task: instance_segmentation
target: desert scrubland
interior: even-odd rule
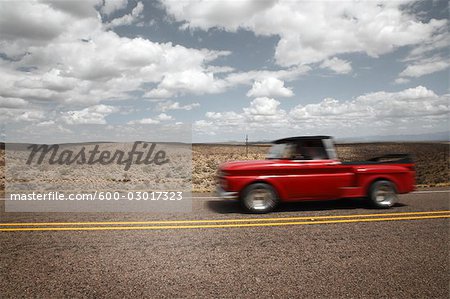
[[[439,187],[450,185],[449,178],[449,143],[363,143],[359,144],[337,144],[338,157],[343,161],[358,161],[390,153],[410,153],[416,163],[418,187]],[[88,171],[82,167],[58,166],[51,169],[49,177],[53,186],[72,184],[88,186],[92,188],[98,186],[104,189],[112,188],[118,190],[117,188],[131,190],[137,188],[142,190],[150,180],[154,183],[163,185],[173,179],[172,176],[176,177],[178,169],[172,168],[166,173],[155,173],[151,166],[135,166],[140,167],[138,171],[134,169],[128,172],[119,167],[110,168],[107,175],[92,172],[87,176]],[[222,162],[237,160],[249,160],[264,159],[270,145],[248,145],[248,155],[245,145],[239,145],[193,144],[192,149],[192,187],[194,192],[212,192],[215,188],[215,175],[218,167]],[[24,178],[30,183],[42,181],[41,177],[45,171],[45,167],[41,167],[30,172]],[[1,149],[0,157],[1,189],[5,189],[5,151]],[[190,183],[188,178],[184,173],[182,183]],[[93,178],[91,182],[87,177]]]
[[[338,156],[342,161],[360,161],[385,154],[394,153],[406,153],[411,154],[416,164],[417,178],[418,187],[436,187],[449,185],[449,143],[361,143],[359,144],[340,144],[336,145]],[[227,161],[236,160],[245,160],[264,159],[270,145],[253,145],[248,147],[248,156],[246,153],[246,147],[237,145],[209,145],[193,145],[193,154],[192,177],[194,190],[201,192],[208,192],[214,190],[215,186],[214,175],[219,164]]]

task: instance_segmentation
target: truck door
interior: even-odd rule
[[[290,198],[295,199],[333,199],[341,197],[341,188],[351,186],[354,175],[350,167],[343,165],[339,162],[331,160],[324,160],[322,161],[299,161],[296,170],[292,170],[292,174],[289,179],[290,183]]]

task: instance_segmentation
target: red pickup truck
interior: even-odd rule
[[[412,159],[406,154],[395,154],[382,156],[362,162],[342,162],[338,160],[335,149],[333,139],[329,136],[288,137],[274,142],[265,160],[228,162],[220,165],[218,172],[218,193],[222,198],[239,200],[245,210],[254,213],[266,213],[271,211],[281,202],[288,202],[308,200],[322,200],[342,198],[367,198],[376,208],[391,208],[398,200],[397,194],[412,192],[415,187],[415,168]]]

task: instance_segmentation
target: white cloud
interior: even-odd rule
[[[338,74],[347,74],[352,71],[351,63],[347,61],[339,59],[340,58],[334,57],[332,59],[328,59],[323,62],[320,66],[322,68],[327,68],[333,71]]]
[[[0,36],[1,44],[21,42],[28,40],[35,41],[48,41],[54,39],[64,32],[64,28],[73,18],[62,11],[52,9],[49,5],[33,1],[0,1]]]
[[[0,96],[0,108],[25,108],[28,103],[28,102],[24,100],[19,98],[3,97]]]
[[[444,70],[448,68],[450,64],[448,61],[450,60],[449,53],[450,40],[448,37],[448,26],[443,26],[436,29],[436,32],[429,38],[419,44],[414,46],[403,61],[407,67],[400,73],[398,78],[394,81],[398,84],[409,81],[407,78],[416,78]]]
[[[169,98],[174,96],[174,92],[168,90],[163,88],[156,88],[146,92],[143,96],[143,97],[147,98],[158,99],[164,99]]]
[[[299,105],[292,109],[290,114],[293,118],[298,120],[307,119],[313,119],[326,117],[330,119],[334,118],[339,119],[346,119],[346,122],[358,121],[364,120],[368,121],[383,118],[394,118],[403,119],[408,117],[429,116],[443,115],[449,111],[449,109],[446,96],[439,97],[433,91],[421,86],[397,92],[376,92],[363,95],[355,98],[354,100],[341,102],[335,99],[329,98],[325,99],[317,104]]]
[[[420,44],[428,40],[437,32],[446,26],[447,21],[433,19],[426,23],[422,22],[402,8],[404,1],[354,1],[340,2],[338,6],[331,2],[281,1],[259,1],[255,0],[230,2],[220,1],[178,1],[164,0],[163,4],[167,11],[178,21],[185,21],[184,28],[196,28],[204,30],[215,27],[230,31],[235,31],[240,28],[252,31],[260,35],[276,35],[280,38],[274,54],[277,63],[282,66],[288,66],[315,63],[323,61],[338,54],[363,52],[370,56],[374,57],[391,52],[395,49],[403,46]]]
[[[331,98],[326,98],[317,103],[296,106],[287,112],[280,108],[280,102],[269,98],[259,98],[252,101],[249,107],[244,108],[241,112],[230,111],[224,112],[206,112],[206,120],[194,124],[194,128],[197,132],[202,134],[208,130],[215,132],[232,132],[236,126],[244,130],[258,132],[266,136],[275,129],[279,129],[278,133],[283,135],[322,134],[352,136],[381,133],[392,134],[401,132],[410,134],[415,131],[421,132],[425,128],[432,128],[436,130],[447,130],[446,122],[450,111],[449,103],[450,95],[437,95],[433,91],[421,86],[396,92],[387,92],[383,91],[364,94],[353,99],[342,101]]]
[[[106,124],[105,117],[113,113],[118,112],[119,109],[116,107],[101,104],[99,105],[95,105],[81,110],[77,110],[64,112],[61,118],[65,123],[70,124]]]
[[[128,122],[127,124],[131,125],[140,124],[158,124],[165,121],[169,121],[174,119],[173,117],[164,113],[162,113],[153,118],[146,118],[138,120],[133,120]]]
[[[48,121],[43,121],[37,124],[37,126],[53,126],[57,123],[53,120],[46,120]]]
[[[250,106],[246,108],[243,108],[243,114],[245,118],[247,123],[251,127],[275,126],[279,126],[283,124],[287,121],[286,116],[286,112],[279,108],[280,102],[272,98],[263,97],[261,98],[257,98],[250,102]]]
[[[149,118],[143,118],[145,119],[129,121],[127,124],[131,125],[138,124],[159,124],[160,122],[160,121],[155,119]]]
[[[213,27],[217,27],[231,31],[235,31],[241,26],[245,20],[257,15],[273,5],[277,0],[269,0],[265,1],[255,0],[242,0],[240,1],[161,1],[166,7],[169,12],[178,20],[188,20],[188,23],[185,24],[184,28],[191,27],[206,30]]]
[[[109,15],[116,11],[126,8],[128,3],[128,0],[104,0],[104,4],[101,8],[101,12],[102,12],[107,15]]]
[[[207,112],[205,115],[208,119],[212,119],[216,121],[223,121],[223,122],[228,124],[229,125],[240,125],[241,122],[244,118],[244,116],[238,113],[232,111],[227,111],[229,112]]]
[[[247,92],[247,97],[290,97],[294,95],[291,89],[285,87],[284,82],[278,79],[273,77],[269,77],[262,80],[256,80],[253,84],[252,89]]]
[[[228,85],[239,85],[237,84],[251,85],[255,81],[262,81],[270,77],[277,78],[278,80],[282,80],[291,81],[296,79],[303,75],[307,74],[311,69],[311,67],[302,65],[304,66],[297,66],[285,69],[275,71],[263,70],[255,70],[244,72],[237,72],[229,74],[224,80]]]
[[[396,79],[395,79],[394,83],[399,84],[405,84],[411,81],[408,79],[402,78],[398,78]]]
[[[237,128],[240,130],[244,130],[249,128],[253,130],[267,130],[275,128],[280,128],[286,126],[287,117],[287,113],[283,110],[279,108],[280,102],[272,98],[263,97],[261,98],[257,98],[251,101],[249,107],[243,108],[241,112],[230,111],[222,112],[207,112],[205,115],[208,120],[199,120],[193,123],[193,129],[200,134],[211,135],[216,135],[220,133],[235,133]]]
[[[44,113],[41,111],[35,111],[31,110],[33,111],[26,111],[19,116],[17,120],[20,121],[33,122],[43,120],[45,117]]]
[[[191,69],[177,72],[167,73],[159,84],[157,88],[148,92],[143,96],[153,98],[158,98],[171,97],[180,94],[192,93],[198,95],[209,93],[219,93],[224,91],[226,86],[224,82],[220,80],[216,80],[213,73],[207,73],[200,69]]]
[[[235,71],[235,69],[231,67],[227,66],[216,66],[210,65],[212,66],[208,66],[206,69],[207,72],[212,72],[217,74],[222,73],[229,73]]]
[[[204,71],[200,72],[195,69],[169,74],[163,78],[157,87],[148,91],[144,95],[145,98],[160,99],[165,99],[188,93],[191,93],[199,95],[207,93],[212,94],[224,92],[231,87],[238,85],[250,85],[256,81],[270,83],[276,80],[280,81],[282,80],[291,81],[296,79],[305,74],[312,69],[308,66],[296,66],[291,68],[271,71],[267,70],[255,70],[244,72],[235,72],[227,74],[224,78],[216,78],[213,72]],[[278,90],[274,90],[275,94],[272,96],[287,96],[293,91],[283,86]],[[230,53],[222,51],[215,54],[217,55],[227,55]],[[208,67],[207,70],[216,69],[215,67]],[[223,68],[218,68],[218,72],[221,73]]]
[[[218,126],[216,126],[213,122],[204,120],[198,120],[194,122],[193,127],[194,131],[203,135],[207,135],[214,136],[216,135],[216,131],[218,130]]]
[[[214,68],[210,68],[208,63],[230,52],[188,48],[170,43],[157,43],[141,37],[132,38],[122,37],[103,25],[95,7],[99,1],[83,1],[83,5],[56,2],[40,3],[27,1],[15,3],[0,2],[0,51],[10,59],[2,59],[0,65],[1,76],[0,85],[0,97],[5,98],[16,98],[38,105],[44,102],[68,105],[78,105],[92,106],[104,100],[119,100],[131,98],[130,93],[136,91],[143,91],[153,97],[169,97],[181,94],[190,94],[217,93],[224,89],[225,83],[215,78]],[[102,10],[106,14],[125,7],[127,5],[107,2]],[[142,12],[143,4],[139,2],[130,14],[133,18]],[[157,84],[158,88],[146,91],[142,86],[149,83]]]
[[[93,17],[97,17],[97,11],[93,10],[92,11],[92,7],[98,7],[102,5],[104,1],[102,0],[93,0],[71,1],[47,0],[40,0],[40,2],[44,3],[51,6],[55,9],[71,15],[78,18]]]
[[[438,52],[442,52],[447,54],[448,57],[448,49],[450,45],[450,40],[448,37],[448,26],[443,26],[437,29],[435,34],[428,39],[421,43],[417,45],[415,45],[406,58],[405,61],[413,61],[422,60],[434,55]]]
[[[190,104],[182,105],[178,102],[174,102],[174,101],[173,101],[170,100],[166,101],[158,103],[157,108],[157,110],[164,112],[172,110],[184,110],[189,111],[195,108],[195,107],[199,107],[201,105],[198,103],[194,103]]]
[[[435,59],[427,59],[419,61],[413,64],[407,66],[399,75],[401,77],[412,77],[416,78],[419,77],[440,71],[447,69],[450,65],[450,62],[447,60],[433,58]]]
[[[274,115],[277,113],[277,109],[280,104],[281,103],[272,98],[262,97],[261,98],[257,98],[253,100],[250,104],[250,107],[246,108],[244,108],[244,112],[247,114],[252,115],[258,115],[269,116]]]
[[[172,120],[173,118],[173,117],[164,113],[162,113],[158,115],[157,118],[157,119],[161,121],[165,121]]]
[[[112,28],[125,25],[129,25],[134,23],[138,21],[142,14],[144,7],[143,3],[142,2],[138,2],[130,14],[127,14],[121,17],[116,18],[112,20],[112,21],[105,25],[106,28]]]

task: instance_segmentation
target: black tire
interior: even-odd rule
[[[395,186],[391,181],[385,180],[381,180],[374,182],[371,186],[369,190],[368,198],[372,206],[379,208],[390,208],[395,205],[398,201],[398,197],[397,192]]]
[[[240,200],[242,206],[247,212],[254,213],[268,213],[274,210],[279,203],[279,199],[277,193],[273,187],[267,184],[263,183],[254,183],[245,188],[245,189],[242,193]]]

